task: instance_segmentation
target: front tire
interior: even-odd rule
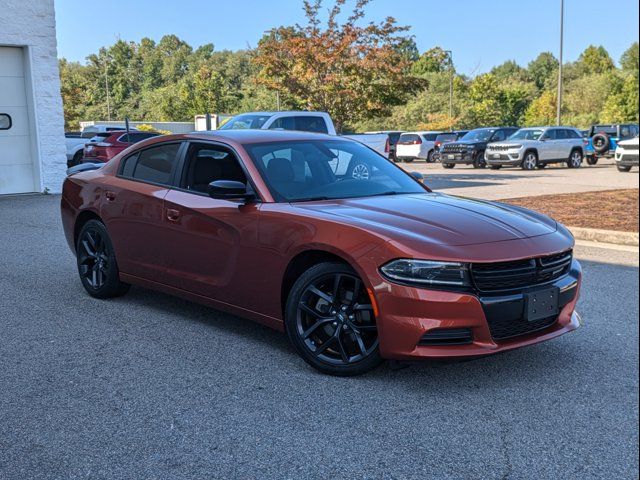
[[[448,169],[453,169],[455,166],[455,164],[444,163],[442,164],[443,168]]]
[[[522,162],[521,169],[529,171],[535,170],[538,166],[538,157],[536,153],[532,151],[526,153]]]
[[[622,172],[627,173],[631,171],[631,167],[629,166],[616,165],[619,172]]]
[[[299,355],[309,364],[323,373],[339,376],[348,376],[362,374],[378,366],[382,360],[379,353],[377,325],[372,304],[366,289],[355,271],[346,264],[327,262],[313,266],[300,276],[290,292],[286,307],[285,324],[288,336]]]
[[[125,294],[131,286],[120,281],[119,272],[113,247],[105,226],[99,220],[89,220],[82,228],[79,234],[76,246],[77,264],[79,275],[84,288],[92,297],[103,299],[116,297]]]
[[[403,159],[404,163],[412,163],[414,160],[415,159],[410,157],[406,157]]]
[[[502,169],[502,165],[491,165],[490,168],[492,170],[498,170]]]

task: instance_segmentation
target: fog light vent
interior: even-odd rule
[[[423,335],[418,343],[419,346],[436,346],[459,345],[469,344],[472,343],[473,337],[470,329],[435,329],[429,331]]]

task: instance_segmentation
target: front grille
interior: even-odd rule
[[[431,330],[424,334],[417,345],[424,346],[436,346],[459,345],[471,344],[473,339],[471,329],[463,328],[457,329],[437,329]]]
[[[520,148],[518,146],[514,145],[489,145],[487,148],[488,151],[503,151]]]
[[[463,153],[467,151],[467,146],[465,145],[457,144],[449,143],[451,144],[447,144],[443,145],[441,151],[444,153]]]
[[[525,288],[549,282],[559,278],[568,273],[571,267],[572,257],[572,250],[561,253],[538,258],[497,263],[480,263],[472,264],[471,269],[472,278],[477,289],[482,292],[492,292]]]
[[[498,316],[491,319],[487,319],[491,335],[494,340],[503,340],[539,331],[550,327],[555,324],[558,318],[557,316],[550,317],[531,322],[523,318],[515,320],[508,319]]]
[[[623,150],[636,151],[640,150],[638,145],[623,145],[619,144],[618,147],[619,148]]]

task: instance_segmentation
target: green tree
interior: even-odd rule
[[[598,74],[606,73],[612,71],[615,67],[614,63],[610,56],[604,47],[591,45],[582,52],[576,63],[579,69],[583,75]]]
[[[557,104],[557,94],[553,91],[545,91],[530,104],[525,114],[524,121],[524,125],[529,126],[539,126],[555,124]]]
[[[422,54],[416,62],[412,65],[411,71],[414,75],[418,75],[422,76],[431,73],[443,72],[451,66],[450,61],[450,54],[442,49],[441,47],[434,47]]]
[[[259,81],[267,87],[291,97],[295,102],[307,109],[329,111],[339,130],[362,119],[371,118],[389,113],[392,106],[404,103],[409,93],[415,91],[423,82],[406,74],[409,62],[399,51],[408,38],[402,35],[408,27],[398,26],[393,18],[389,17],[381,22],[361,25],[365,7],[370,0],[359,0],[346,20],[342,24],[339,19],[346,0],[336,0],[329,12],[326,24],[322,24],[320,13],[323,3],[319,0],[312,3],[307,0],[304,4],[307,21],[306,26],[280,27],[273,30],[263,37],[259,43],[255,60],[260,67]]]
[[[639,46],[638,42],[634,42],[622,55],[620,59],[620,64],[623,71],[634,73],[635,71],[636,75],[640,67],[639,64]]]
[[[528,64],[527,71],[527,76],[536,86],[540,90],[541,90],[549,86],[549,83],[555,81],[556,79],[559,62],[550,52],[542,52],[538,57]]]

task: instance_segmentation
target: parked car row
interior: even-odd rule
[[[124,126],[116,126],[94,125],[85,129],[81,132],[66,132],[65,137],[67,152],[67,167],[69,168],[85,162],[98,163],[102,163],[106,162],[125,149],[139,141],[159,135],[158,133],[152,132],[143,132],[131,127],[127,133]]]

